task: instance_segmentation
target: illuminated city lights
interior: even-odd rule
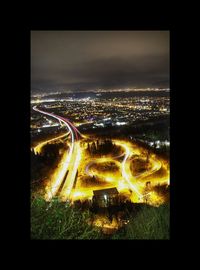
[[[66,107],[66,99],[52,101],[45,105],[46,99],[37,103],[37,106],[33,106],[33,110],[40,114],[35,115],[31,119],[31,124],[33,136],[35,129],[39,135],[51,129],[56,131],[54,136],[47,140],[42,140],[32,147],[35,154],[42,155],[44,146],[62,142],[68,150],[63,151],[59,162],[54,171],[46,182],[45,192],[44,197],[46,201],[51,201],[56,195],[62,202],[68,202],[72,205],[79,201],[82,203],[88,201],[90,205],[93,203],[93,192],[103,189],[116,188],[123,200],[127,200],[133,203],[145,203],[150,205],[156,207],[165,203],[165,196],[156,191],[156,187],[160,185],[170,186],[169,164],[168,160],[164,160],[158,155],[154,153],[147,154],[146,148],[148,145],[152,151],[156,150],[158,151],[164,147],[170,147],[170,143],[169,139],[156,139],[152,140],[147,137],[141,137],[136,141],[133,135],[129,136],[130,140],[124,139],[112,138],[112,143],[117,147],[119,152],[112,154],[112,150],[108,155],[93,156],[88,150],[93,145],[101,144],[104,140],[101,136],[86,134],[83,130],[92,129],[106,129],[112,127],[123,128],[130,125],[139,119],[142,121],[149,121],[157,115],[161,116],[169,114],[169,99],[157,97],[159,98],[125,99],[101,100],[103,94],[94,99],[89,98],[77,99],[68,99],[67,105],[69,109],[62,110]],[[105,230],[117,230],[124,224],[128,224],[128,221],[110,220],[105,216],[99,215],[93,221],[94,226],[101,227]],[[105,204],[110,204],[110,197],[105,193],[103,197]],[[160,104],[166,104],[166,110],[159,110]],[[137,164],[146,164],[144,170],[140,171],[140,165]],[[137,141],[145,144],[146,146],[139,145]],[[54,119],[58,122],[53,121],[49,119]],[[88,117],[89,112],[92,116]],[[67,126],[68,131],[64,130]],[[134,166],[136,171],[131,168]],[[149,182],[150,186],[146,187]]]
[[[150,168],[142,173],[133,175],[130,169],[131,163],[130,157],[133,155],[142,155],[142,149],[136,145],[133,145],[129,142],[117,140],[113,140],[116,146],[121,147],[125,152],[115,157],[104,157],[96,159],[92,161],[88,159],[84,148],[79,141],[74,141],[74,133],[78,129],[72,129],[67,119],[67,122],[63,120],[64,118],[45,112],[34,107],[34,110],[55,118],[66,125],[69,130],[68,133],[43,142],[37,145],[34,149],[35,152],[40,153],[44,145],[65,137],[70,133],[71,137],[71,145],[68,152],[64,154],[57,169],[53,175],[51,181],[47,185],[45,198],[49,200],[55,195],[64,180],[64,185],[60,194],[61,199],[65,201],[69,199],[73,201],[79,199],[84,199],[91,198],[92,191],[99,187],[94,185],[85,189],[81,192],[74,189],[74,184],[76,177],[78,180],[77,186],[82,187],[79,177],[77,175],[78,170],[92,178],[96,176],[103,180],[104,179],[111,186],[116,186],[119,192],[129,189],[132,191],[131,200],[134,202],[141,202],[145,197],[143,191],[145,184],[142,179],[151,177],[152,184],[159,183],[159,179],[154,178],[154,174],[161,169],[163,162],[153,155],[150,156],[149,161],[151,164]],[[94,164],[105,164],[108,162],[112,162],[119,169],[114,173],[101,172],[97,170],[91,169]],[[160,180],[160,182],[169,184],[169,171],[166,169],[165,175]],[[151,198],[151,204],[153,204],[154,199],[157,205],[159,200],[155,193],[152,193]],[[116,159],[123,156],[121,163]],[[81,141],[88,140],[88,136],[86,136]],[[68,170],[69,172],[65,180],[64,177]],[[156,144],[160,144],[159,139]],[[121,174],[119,174],[119,170],[121,170]]]
[[[102,95],[95,100],[89,98],[81,99],[81,105],[78,106],[79,110],[73,110],[78,104],[76,100],[70,99],[71,108],[63,113],[64,101],[55,101],[50,103],[47,108],[45,102],[40,102],[38,106],[33,106],[33,110],[45,117],[41,118],[39,114],[31,119],[32,123],[31,126],[33,131],[36,129],[38,134],[42,134],[45,130],[56,129],[55,137],[41,141],[32,147],[35,154],[42,155],[44,146],[62,142],[68,150],[63,151],[58,164],[51,175],[46,181],[44,193],[45,200],[49,202],[56,196],[63,202],[67,202],[74,206],[77,202],[93,204],[94,191],[116,188],[122,201],[129,201],[132,203],[145,203],[154,207],[158,207],[166,202],[165,195],[156,191],[156,188],[160,186],[170,186],[169,161],[163,159],[158,155],[152,152],[148,154],[145,147],[149,146],[152,151],[156,150],[158,151],[164,147],[170,147],[170,143],[169,139],[156,139],[152,140],[147,137],[139,138],[138,143],[143,142],[146,146],[139,145],[132,134],[129,136],[130,140],[124,139],[112,138],[113,145],[118,148],[118,152],[94,156],[87,150],[105,141],[100,136],[83,133],[84,129],[104,129],[112,127],[123,128],[130,125],[139,118],[143,121],[150,120],[157,113],[161,115],[169,113],[168,107],[166,110],[159,110],[159,106],[155,111],[151,109],[155,100],[145,98],[140,100],[122,100],[118,103],[116,98],[112,101],[97,101]],[[123,226],[129,223],[129,220],[124,220],[113,218],[110,220],[106,215],[98,214],[92,221],[93,226],[100,227],[106,234],[117,230]],[[110,205],[111,201],[109,194],[104,194],[102,205]],[[92,116],[85,119],[88,112],[82,111],[83,106],[88,107]],[[137,164],[146,164],[144,169],[141,171],[142,166]],[[50,120],[51,118],[56,120],[57,122]],[[64,130],[67,126],[68,131]],[[160,101],[158,97],[158,105]],[[164,103],[168,105],[168,101]]]
[[[166,30],[152,31],[90,31],[86,30],[80,31],[40,31],[34,30],[30,33],[31,41],[31,87],[30,114],[31,199],[31,239],[168,239],[169,232],[170,192],[170,118],[170,61],[169,57],[170,31]]]

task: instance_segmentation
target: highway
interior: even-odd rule
[[[68,200],[73,201],[77,199],[87,198],[91,198],[94,190],[102,188],[98,184],[94,184],[94,186],[85,187],[79,179],[78,182],[78,188],[74,186],[78,173],[81,172],[82,176],[97,176],[107,182],[106,185],[116,187],[120,193],[123,190],[128,190],[132,192],[131,199],[134,202],[142,202],[144,199],[144,190],[146,181],[142,179],[149,176],[154,185],[160,183],[169,183],[169,169],[166,169],[166,172],[164,176],[159,178],[154,178],[154,173],[160,170],[164,166],[162,161],[157,156],[153,155],[150,156],[149,161],[151,165],[150,168],[143,172],[133,176],[131,169],[132,155],[139,155],[142,159],[142,150],[138,146],[126,141],[118,140],[113,140],[114,144],[124,149],[124,152],[118,156],[112,157],[113,156],[98,158],[93,158],[91,161],[91,156],[88,156],[81,145],[81,142],[88,141],[89,137],[85,135],[83,136],[73,124],[66,118],[41,110],[34,106],[33,109],[37,112],[47,115],[54,118],[67,127],[68,133],[47,141],[43,142],[36,146],[34,150],[40,152],[43,146],[48,142],[52,142],[70,134],[71,142],[70,140],[69,150],[64,153],[61,160],[46,187],[46,193],[45,198],[49,201],[57,194],[64,201]],[[114,162],[118,169],[116,173],[98,170],[98,168],[93,169],[92,171],[91,166],[96,163],[98,164],[102,164],[105,162]],[[154,200],[158,199],[153,192]],[[116,159],[122,157],[124,158],[120,161]]]
[[[106,158],[96,158],[92,160],[94,161],[89,162],[85,168],[85,172],[88,176],[92,177],[94,175],[92,171],[90,171],[90,168],[93,164],[100,163],[98,164],[108,162],[113,162],[120,167],[120,162],[115,160],[114,161],[115,157],[108,157]]]
[[[115,144],[120,146],[124,148],[125,150],[125,154],[124,158],[122,162],[122,176],[126,181],[131,190],[137,194],[140,200],[141,197],[142,199],[142,195],[139,191],[136,185],[131,182],[131,178],[133,178],[132,174],[130,170],[130,166],[129,162],[127,162],[131,155],[132,154],[129,147],[125,144],[122,143],[118,141],[115,141]]]
[[[38,144],[37,146],[33,148],[35,154],[40,154],[42,150],[42,149],[45,145],[56,141],[66,137],[69,135],[69,132],[68,132],[64,134],[59,136],[52,139],[47,140]]]
[[[65,181],[63,189],[61,193],[65,200],[70,197],[71,192],[74,182],[78,166],[79,158],[78,160],[77,154],[81,155],[78,152],[80,148],[79,146],[79,142],[74,140],[76,136],[76,140],[78,140],[78,132],[77,130],[70,121],[62,117],[56,115],[52,113],[46,112],[37,108],[35,105],[32,109],[40,113],[47,115],[56,119],[60,122],[64,123],[67,127],[70,133],[71,137],[71,144],[69,147],[69,152],[64,154],[62,159],[58,167],[58,169],[54,174],[51,180],[51,181],[47,187],[46,194],[46,199],[49,200],[54,196],[55,196],[59,188],[63,181]],[[64,179],[64,178],[67,173],[66,179]],[[69,171],[68,175],[67,171]],[[76,166],[73,165],[75,164]]]
[[[74,183],[78,169],[79,164],[81,159],[81,153],[80,142],[76,142],[74,146],[73,153],[71,157],[70,163],[68,168],[69,174],[68,172],[67,178],[64,185],[60,195],[62,200],[65,201],[68,199],[71,199],[71,193]]]
[[[131,170],[131,156],[134,154],[141,156],[142,151],[138,148],[125,141],[113,140],[114,143],[124,149],[124,153],[119,156],[113,157],[96,158],[86,164],[85,169],[85,174],[91,177],[93,176],[97,176],[105,180],[111,184],[111,186],[116,186],[119,191],[127,189],[131,190],[133,194],[132,199],[135,201],[142,201],[144,196],[143,193],[146,181],[143,181],[143,178],[147,176],[149,177],[159,170],[162,166],[162,162],[155,157],[151,156],[149,160],[151,167],[147,170],[134,176]],[[110,162],[112,161],[117,165],[121,172],[121,178],[118,173],[112,174],[103,173],[100,171],[94,170],[91,168],[93,164],[100,164],[106,162]],[[163,180],[159,179],[158,183],[165,183],[168,178],[166,175]],[[114,159],[124,156],[121,163]],[[157,183],[155,179],[152,179],[153,184]]]

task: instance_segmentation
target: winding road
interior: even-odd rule
[[[141,201],[144,196],[142,191],[145,184],[140,180],[145,177],[152,175],[162,167],[161,161],[155,157],[151,156],[150,160],[152,167],[146,171],[136,175],[132,174],[130,166],[131,162],[131,158],[133,154],[141,155],[141,153],[138,147],[133,148],[133,145],[128,142],[117,140],[113,140],[114,143],[124,149],[124,153],[118,156],[112,157],[97,158],[92,160],[87,163],[82,159],[83,155],[82,152],[83,150],[80,144],[80,139],[86,138],[86,136],[83,136],[75,126],[67,119],[63,117],[42,110],[34,106],[33,109],[35,111],[54,118],[67,127],[68,133],[47,141],[41,143],[35,147],[35,150],[39,152],[44,145],[49,142],[52,142],[70,134],[71,140],[69,147],[69,150],[64,153],[62,159],[53,175],[48,184],[46,188],[46,194],[45,196],[46,200],[50,200],[57,194],[59,189],[59,195],[63,201],[69,200],[73,200],[74,197],[79,198],[83,197],[86,195],[91,196],[92,191],[99,187],[92,187],[84,190],[78,189],[74,189],[75,183],[77,176],[80,163],[83,161],[84,167],[83,172],[87,175],[92,176],[96,174],[90,172],[90,168],[93,164],[97,163],[101,163],[109,161],[114,161],[121,170],[121,175],[112,177],[105,175],[101,174],[107,181],[115,185],[119,188],[125,184],[126,187],[133,192],[134,196],[138,196],[136,200]],[[120,162],[115,159],[123,156],[123,160]],[[168,177],[167,175],[166,179],[169,183]]]
[[[46,198],[48,200],[49,200],[54,196],[56,195],[61,184],[65,181],[64,184],[61,194],[64,200],[68,199],[70,196],[71,192],[74,182],[78,166],[79,159],[78,155],[80,150],[79,149],[79,141],[78,143],[79,136],[79,132],[69,120],[51,113],[40,110],[35,105],[32,109],[40,113],[47,115],[56,119],[61,123],[61,122],[66,125],[70,133],[71,137],[71,144],[69,147],[69,152],[64,154],[57,171],[53,176],[53,179],[51,179],[51,182],[47,189]],[[64,179],[65,175],[67,177]],[[67,171],[69,171],[68,175]]]

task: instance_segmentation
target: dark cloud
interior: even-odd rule
[[[31,84],[32,90],[39,89],[46,91],[56,89],[83,90],[101,87],[107,88],[118,87],[146,87],[150,86],[161,87],[169,87],[169,31],[78,31],[32,31],[31,36]]]

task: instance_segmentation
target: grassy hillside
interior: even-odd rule
[[[86,222],[90,215],[89,211],[82,211],[72,208],[68,205],[55,200],[50,203],[39,197],[31,200],[31,239],[169,239],[169,205],[165,205],[155,208],[144,205],[136,215],[130,214],[129,222],[127,226],[110,236],[106,236],[99,230],[90,226]]]
[[[83,212],[73,209],[68,205],[55,200],[51,203],[47,203],[46,201],[41,198],[37,198],[32,201],[31,206],[31,239],[95,239],[99,237],[100,233],[95,229],[88,225],[87,225],[86,221],[89,216],[89,212],[87,211]]]
[[[130,220],[126,227],[119,231],[114,236],[113,234],[112,239],[169,239],[169,218],[170,212],[169,205],[163,205],[157,208],[151,207],[145,204],[136,216],[130,216]]]

